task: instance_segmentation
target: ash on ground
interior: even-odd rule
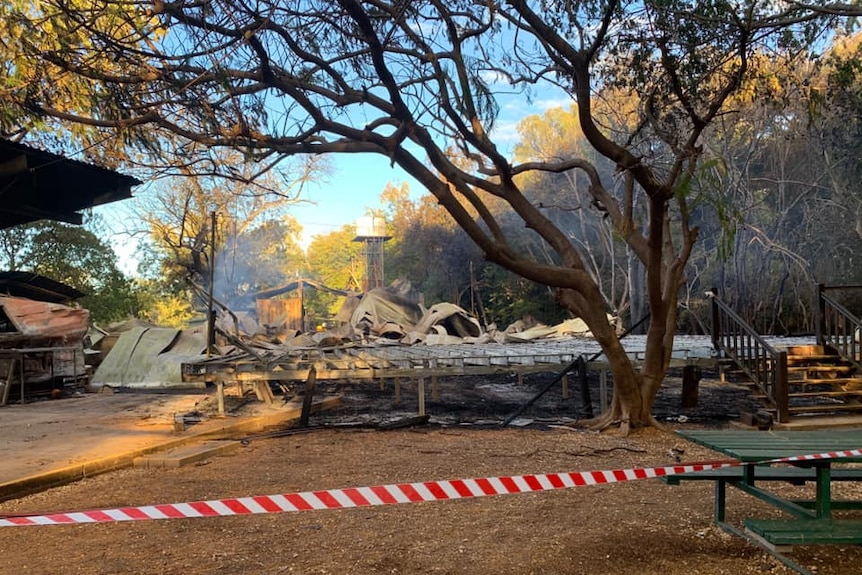
[[[509,419],[509,425],[551,424],[570,424],[602,413],[602,391],[598,373],[589,373],[587,386],[592,412],[586,407],[584,390],[578,378],[569,377],[567,398],[563,397],[562,382],[553,383],[557,374],[525,374],[521,383],[515,374],[439,377],[435,397],[430,377],[425,379],[425,409],[430,425],[482,425],[495,426]],[[382,384],[375,382],[330,383],[318,386],[317,395],[341,395],[343,406],[313,415],[310,420],[313,425],[343,425],[374,426],[417,417],[419,410],[418,380],[402,381],[400,385],[400,401],[396,401],[395,382],[387,380]],[[749,388],[741,383],[719,381],[717,373],[705,372],[700,380],[697,406],[689,408],[682,408],[682,375],[671,370],[659,392],[653,411],[658,421],[693,422],[716,425],[737,419],[741,412],[762,409]],[[613,393],[612,381],[609,377],[605,391],[606,401],[610,401]],[[536,398],[547,387],[547,392]]]

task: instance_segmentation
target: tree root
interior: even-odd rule
[[[612,409],[595,418],[583,421],[583,423],[587,429],[598,432],[602,432],[614,427],[618,428],[621,436],[628,436],[633,430],[644,428],[654,428],[665,431],[668,429],[651,414],[647,417],[645,422],[632,425],[631,419],[627,417],[623,417],[618,410]]]

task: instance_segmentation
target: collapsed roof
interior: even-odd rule
[[[396,342],[407,345],[421,344],[434,345],[459,343],[524,342],[540,339],[566,338],[572,336],[593,337],[590,331],[582,319],[574,318],[554,326],[518,321],[501,332],[494,324],[483,328],[478,320],[466,310],[454,304],[443,302],[426,308],[408,296],[388,288],[376,288],[362,294],[353,294],[347,298],[335,318],[336,326],[318,333],[303,333],[295,330],[294,336],[272,339],[265,329],[247,314],[232,314],[231,318],[219,316],[216,327],[224,335],[251,336],[251,344],[270,349],[274,346],[299,347],[325,347],[377,342],[391,344]],[[291,330],[274,330],[279,333]]]

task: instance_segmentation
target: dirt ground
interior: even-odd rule
[[[548,574],[785,575],[793,572],[761,550],[712,526],[712,486],[694,482],[670,487],[657,479],[549,492],[370,508],[246,516],[89,525],[0,528],[0,573],[45,575],[155,573],[168,575],[239,574]],[[401,405],[393,407],[391,386],[381,391],[376,385],[338,386],[346,398],[341,409],[312,416],[312,432],[249,435],[240,450],[178,469],[129,468],[0,504],[0,513],[45,512],[166,503],[429,480],[667,465],[673,463],[671,448],[683,447],[682,461],[714,460],[716,454],[682,441],[672,432],[681,428],[729,425],[739,410],[751,407],[743,387],[704,379],[698,408],[680,410],[678,382],[671,380],[662,393],[655,412],[668,428],[640,432],[628,437],[573,428],[582,410],[576,388],[570,400],[561,400],[558,387],[520,416],[517,427],[494,426],[546,384],[547,376],[531,376],[521,387],[509,375],[442,381],[440,400],[427,402],[431,423],[419,427],[381,431],[378,424],[415,414],[415,386],[403,387]],[[805,546],[794,550],[794,558],[817,575],[862,574],[862,547]],[[771,517],[771,509],[747,496],[730,490],[728,518],[738,524],[745,516]],[[836,485],[836,496],[860,498],[859,487]],[[804,488],[785,486],[784,494],[803,494]],[[598,402],[597,382],[593,382],[593,399]]]

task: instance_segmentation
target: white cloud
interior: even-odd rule
[[[561,97],[557,98],[537,100],[533,105],[539,108],[543,111],[556,108],[568,108],[574,104],[574,100],[570,97]]]
[[[520,120],[498,120],[495,123],[491,134],[495,142],[502,143],[514,143],[519,140],[520,136],[517,130],[517,126]]]

